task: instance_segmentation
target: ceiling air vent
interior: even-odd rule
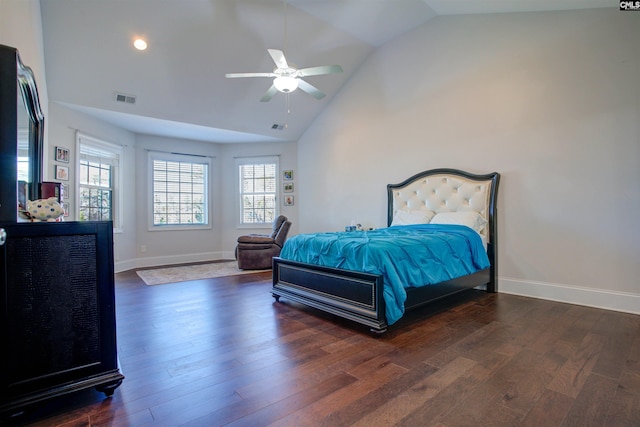
[[[284,125],[280,124],[273,124],[271,129],[274,130],[282,130],[284,129]]]
[[[136,96],[119,93],[115,93],[115,98],[116,102],[119,102],[129,104],[135,104],[136,100]]]

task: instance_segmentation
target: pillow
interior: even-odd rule
[[[487,222],[479,213],[471,211],[464,211],[462,212],[445,212],[436,214],[430,222],[432,224],[445,224],[464,225],[474,230],[479,233],[483,230]]]
[[[428,210],[416,210],[404,209],[396,211],[396,212],[393,218],[391,226],[398,225],[425,224],[429,223],[435,214],[435,212]]]

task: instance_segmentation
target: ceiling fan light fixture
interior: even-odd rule
[[[298,79],[294,77],[288,76],[280,76],[274,79],[273,83],[277,90],[281,92],[286,93],[292,92],[297,89],[298,85]]]
[[[145,40],[141,38],[138,38],[134,40],[133,44],[136,49],[141,50],[141,51],[146,50],[147,46],[148,46],[146,41]]]

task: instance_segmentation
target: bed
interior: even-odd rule
[[[400,183],[387,185],[387,228],[378,230],[307,234],[294,236],[287,241],[280,256],[273,259],[273,284],[271,292],[277,302],[284,298],[366,325],[374,332],[382,333],[399,320],[406,311],[472,288],[478,288],[491,292],[497,292],[497,193],[500,176],[497,172],[479,175],[455,169],[430,169],[414,175]],[[408,272],[395,274],[401,264],[408,264]],[[432,240],[444,241],[442,250],[438,248]],[[452,251],[463,251],[468,248],[470,260],[466,260],[467,255]],[[462,272],[458,267],[461,263],[467,265]]]

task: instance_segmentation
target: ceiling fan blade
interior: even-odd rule
[[[263,96],[260,100],[260,102],[267,102],[271,100],[273,96],[277,93],[277,89],[276,89],[275,85],[272,85]]]
[[[305,68],[298,70],[298,75],[302,77],[308,76],[328,74],[344,72],[340,65],[328,65],[326,66],[321,66]]]
[[[326,96],[325,95],[325,94],[312,85],[301,79],[298,79],[298,88],[309,94],[315,98],[319,100]]]
[[[224,75],[227,78],[234,78],[253,77],[275,77],[275,74],[271,73],[228,73]]]
[[[285,58],[284,54],[281,50],[273,49],[267,49],[269,53],[277,67],[278,68],[289,68],[289,66]]]

